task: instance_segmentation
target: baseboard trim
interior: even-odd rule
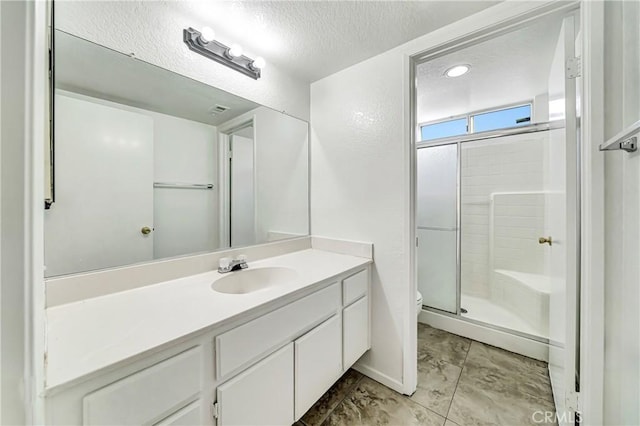
[[[532,358],[548,362],[549,358],[549,345],[544,343],[518,336],[465,321],[461,319],[455,318],[430,311],[422,310],[418,320],[421,323],[427,324],[439,329],[497,347]]]
[[[357,362],[352,368],[355,370],[368,377],[399,393],[404,394],[404,387],[402,383],[386,375],[371,367]]]

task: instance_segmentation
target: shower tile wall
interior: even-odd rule
[[[545,193],[541,191],[529,193],[494,193],[492,200],[492,209],[490,223],[491,242],[490,251],[490,262],[494,269],[500,269],[516,271],[534,274],[544,274],[546,250],[542,250],[538,242],[538,237],[544,235],[545,205]]]
[[[462,145],[461,181],[462,189],[461,281],[463,293],[488,299],[491,294],[490,224],[491,220],[490,200],[493,193],[543,191],[545,183],[546,146],[547,136],[543,133],[536,134],[511,136],[493,140],[467,143]],[[523,237],[522,229],[517,226],[500,228],[500,241],[508,246],[509,242]],[[512,205],[508,211],[516,218],[519,212],[525,215],[529,214],[529,199],[522,206]]]

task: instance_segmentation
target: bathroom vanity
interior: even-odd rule
[[[248,269],[223,275],[213,271],[47,308],[47,351],[45,407],[47,423],[52,425],[97,424],[190,424],[291,424],[299,419],[332,384],[370,348],[370,258],[309,248],[251,262]]]

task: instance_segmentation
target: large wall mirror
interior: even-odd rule
[[[53,138],[54,153],[50,163],[54,198],[45,213],[45,262],[47,277],[106,268],[309,235],[308,123],[207,85],[66,33],[55,30],[55,74]]]

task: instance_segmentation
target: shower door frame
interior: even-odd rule
[[[462,190],[461,179],[462,145],[469,142],[474,142],[504,137],[543,132],[565,128],[565,120],[558,120],[496,130],[448,137],[415,143],[415,150],[424,149],[440,146],[457,145],[456,174],[456,313],[443,310],[423,304],[422,309],[465,321],[489,328],[547,344],[549,343],[549,339],[544,337],[530,334],[509,328],[496,325],[491,323],[462,316],[461,308],[462,284],[461,278],[462,244]]]

